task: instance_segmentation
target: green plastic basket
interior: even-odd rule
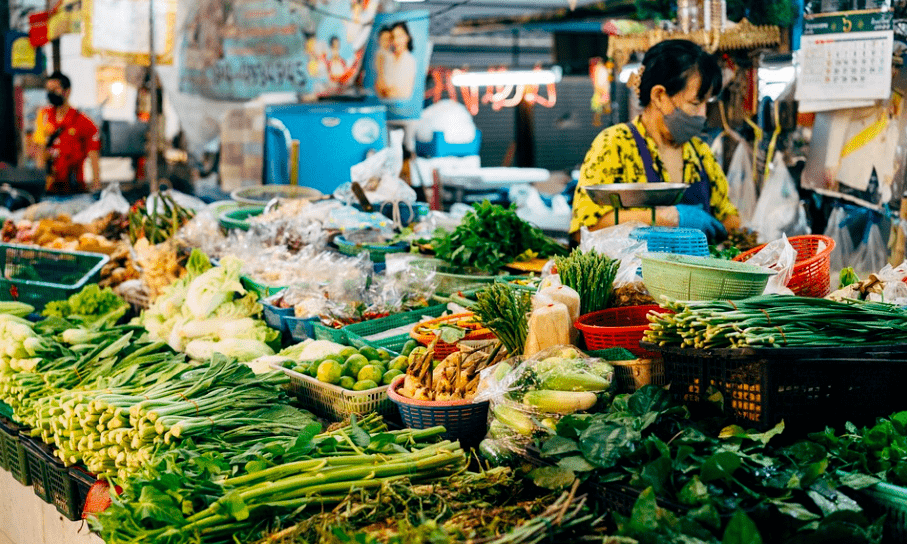
[[[267,298],[287,288],[286,286],[273,286],[257,282],[257,281],[246,275],[240,275],[240,281],[243,287],[249,292],[256,294],[259,299]]]
[[[345,330],[332,328],[317,322],[313,324],[313,332],[316,340],[325,340],[334,342],[338,344],[347,344],[347,336]]]
[[[264,207],[257,207],[250,207],[240,208],[224,211],[219,217],[219,222],[222,228],[227,230],[236,229],[247,231],[250,227],[249,218],[260,215],[264,212]]]
[[[883,532],[883,542],[907,542],[907,488],[883,482],[857,492],[866,501],[859,501],[872,520],[886,514]]]
[[[464,269],[453,267],[439,259],[415,259],[410,263],[413,267],[423,270],[434,271],[438,284],[436,292],[442,295],[448,295],[459,292],[484,287],[494,282],[497,276],[484,273],[480,270],[470,268]]]
[[[418,323],[425,317],[438,318],[446,311],[446,305],[435,305],[378,319],[370,320],[346,326],[342,329],[346,334],[346,341],[356,347],[370,346],[377,348],[384,348],[395,353],[399,353],[405,343],[411,339],[409,332],[414,324]],[[389,331],[404,328],[408,329],[399,333],[385,334]]]
[[[355,256],[368,251],[372,263],[384,263],[386,259],[387,254],[408,252],[410,245],[405,242],[400,242],[392,244],[358,244],[351,242],[342,236],[338,236],[333,240],[337,246],[340,253],[350,256]]]
[[[12,244],[0,244],[0,269],[2,273],[0,280],[0,300],[16,300],[30,304],[35,307],[35,312],[40,312],[47,302],[66,299],[83,288],[87,284],[97,281],[102,267],[109,261],[109,256],[95,253],[55,250]]]
[[[757,266],[707,257],[699,257],[674,254],[649,253],[641,255],[643,280],[650,294],[658,301],[664,296],[676,300],[736,300],[761,295],[770,277],[777,272]]]

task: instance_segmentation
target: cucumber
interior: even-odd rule
[[[480,455],[493,465],[498,466],[506,465],[514,460],[515,456],[514,452],[502,446],[494,440],[485,439],[480,442],[478,449]]]

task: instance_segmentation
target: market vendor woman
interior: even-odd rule
[[[728,229],[741,226],[737,210],[729,200],[727,179],[707,145],[698,138],[705,125],[706,102],[720,91],[723,77],[716,60],[691,41],[670,39],[655,45],[644,56],[637,88],[643,113],[629,123],[610,126],[597,136],[584,160],[575,194],[570,232],[577,239],[582,225],[593,230],[615,225],[615,215],[612,206],[598,206],[584,190],[583,186],[612,183],[642,183],[681,182],[689,185],[681,204],[656,208],[656,225],[701,229],[711,241],[725,237]],[[619,210],[619,222],[638,221],[651,224],[651,210],[646,209]]]

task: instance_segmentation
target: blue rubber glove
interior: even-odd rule
[[[678,204],[676,207],[678,212],[678,226],[684,228],[694,228],[703,231],[706,235],[709,241],[726,238],[727,232],[723,224],[706,212],[699,206]]]

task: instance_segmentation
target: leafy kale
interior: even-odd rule
[[[546,235],[539,229],[529,224],[517,216],[514,206],[507,208],[486,201],[474,204],[473,209],[463,219],[462,223],[452,232],[441,230],[437,231],[431,241],[437,257],[448,262],[455,267],[472,267],[493,273],[528,251],[536,253],[544,257],[563,256],[569,253],[568,249]]]
[[[89,325],[102,320],[113,323],[123,316],[128,308],[128,304],[108,287],[102,289],[96,284],[89,284],[80,291],[72,295],[66,300],[48,302],[41,314],[46,317],[60,318],[85,325]]]

